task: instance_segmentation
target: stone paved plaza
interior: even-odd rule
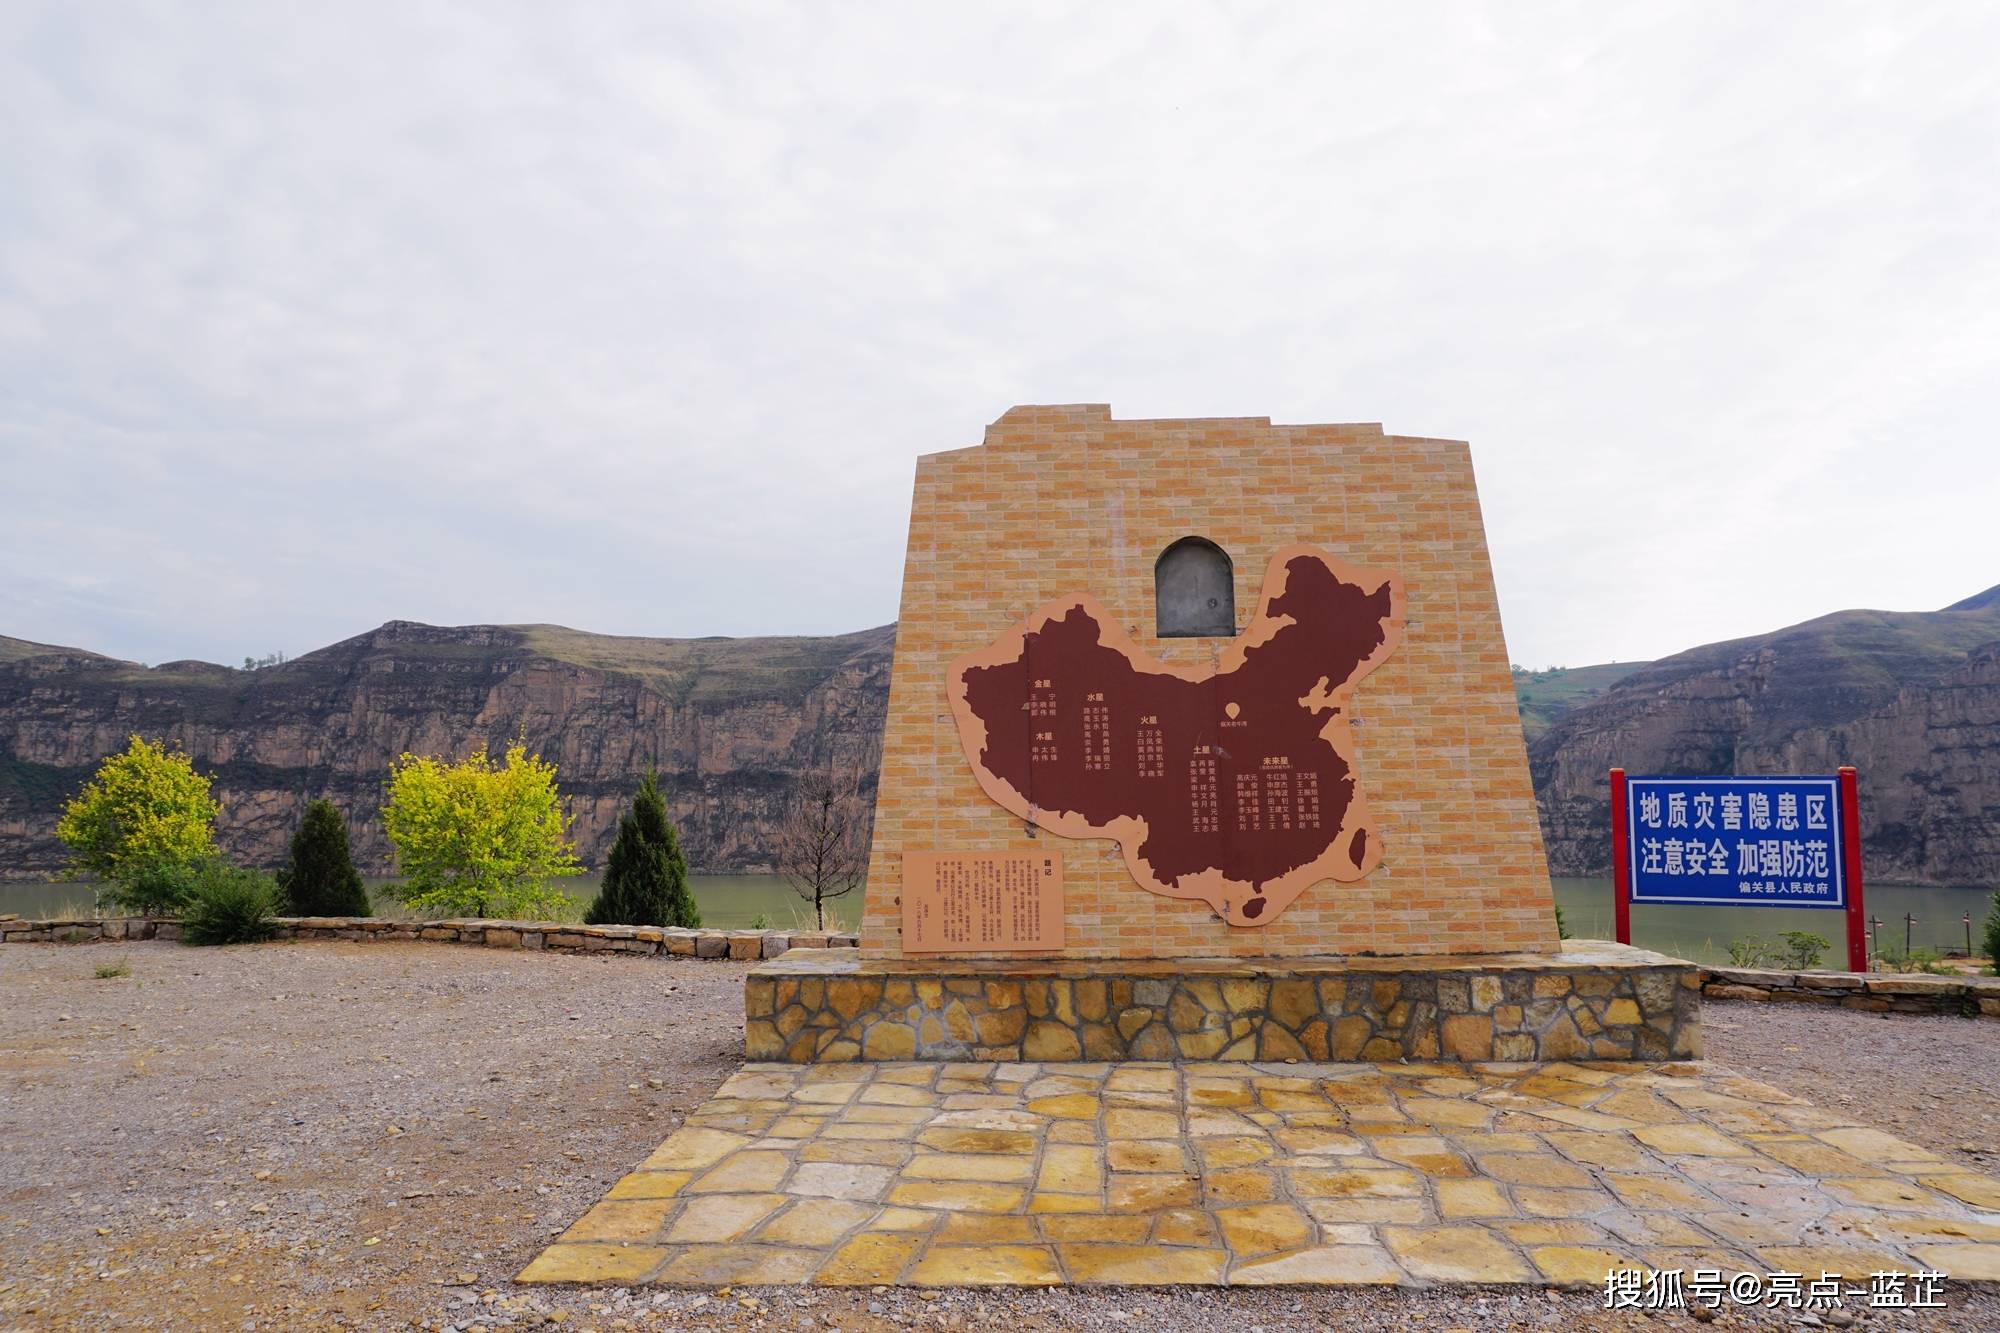
[[[1874,1271],[1936,1269],[1957,1280],[2000,1279],[2000,1180],[1968,1173],[1925,1150],[1717,1067],[1701,1064],[928,1064],[749,1065],[522,1273],[521,1281],[691,1284],[1205,1284],[1478,1282],[1601,1285],[1611,1267],[1839,1274],[1863,1286]]]

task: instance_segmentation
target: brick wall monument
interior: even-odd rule
[[[1274,426],[1265,418],[1117,421],[1106,406],[1015,407],[987,429],[984,444],[919,459],[861,939],[864,959],[913,957],[903,938],[906,852],[1059,857],[1061,945],[981,950],[984,957],[1227,959],[1367,954],[1552,953],[1557,949],[1551,895],[1468,447],[1462,442],[1386,435],[1375,424]],[[1119,639],[1137,660],[1156,659],[1160,676],[1198,682],[1242,657],[1240,641],[1156,635],[1156,561],[1173,543],[1192,535],[1216,544],[1231,558],[1236,625],[1254,639],[1276,552],[1310,549],[1371,591],[1388,576],[1400,605],[1380,593],[1383,645],[1328,716],[1356,783],[1356,806],[1324,863],[1339,873],[1293,875],[1290,900],[1245,889],[1142,888],[1136,838],[1058,836],[1056,820],[972,762],[947,677],[974,653],[1006,659],[1006,636],[1039,610],[1087,594],[1106,643]],[[1271,824],[1302,811],[1302,780],[1262,792]]]

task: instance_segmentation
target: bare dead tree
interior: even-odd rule
[[[818,929],[825,930],[825,903],[853,892],[865,879],[868,855],[867,830],[869,822],[855,786],[828,773],[803,776],[795,789],[777,833],[775,861],[780,874],[801,898],[812,904]]]

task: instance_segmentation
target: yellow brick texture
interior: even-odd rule
[[[1550,889],[1468,446],[1461,442],[1384,435],[1377,424],[1273,426],[1266,418],[1116,421],[1102,405],[1014,408],[987,429],[984,445],[926,456],[918,462],[862,931],[866,956],[900,957],[902,850],[1061,851],[1066,892],[1064,957],[1173,958],[1554,951],[1556,944]],[[1408,597],[1403,644],[1355,689],[1356,771],[1380,831],[1384,862],[1360,882],[1316,884],[1267,926],[1229,927],[1203,903],[1151,895],[1129,877],[1115,842],[1034,834],[980,791],[946,700],[946,667],[1055,597],[1089,591],[1157,658],[1180,665],[1212,661],[1225,640],[1154,637],[1154,562],[1167,545],[1191,533],[1217,542],[1233,560],[1239,625],[1254,613],[1270,553],[1291,542],[1312,542],[1350,563],[1399,573]]]

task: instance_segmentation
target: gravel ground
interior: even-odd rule
[[[717,1293],[519,1288],[506,1279],[657,1144],[737,1064],[744,964],[518,953],[412,944],[282,944],[215,950],[145,943],[0,948],[0,1328],[379,1329],[551,1325],[582,1329],[725,1328],[788,1330],[1183,1328],[1255,1333],[1323,1326],[1362,1330],[1810,1327],[1799,1315],[1608,1315],[1595,1295],[1533,1289],[912,1291],[767,1289]],[[1865,1107],[1867,1120],[1987,1170],[2000,1096],[2000,1025],[1747,1004],[1710,1005],[1711,1056],[1813,1099]],[[1944,1314],[1873,1313],[1861,1326],[2000,1329],[2000,1291],[1959,1288]],[[131,975],[97,979],[97,967],[124,961]]]
[[[1706,1001],[1703,1008],[1707,1058],[1808,1100],[1838,1110],[1945,1155],[1979,1173],[2000,1176],[2000,1022],[1939,1015],[1888,1015],[1789,1003]]]

